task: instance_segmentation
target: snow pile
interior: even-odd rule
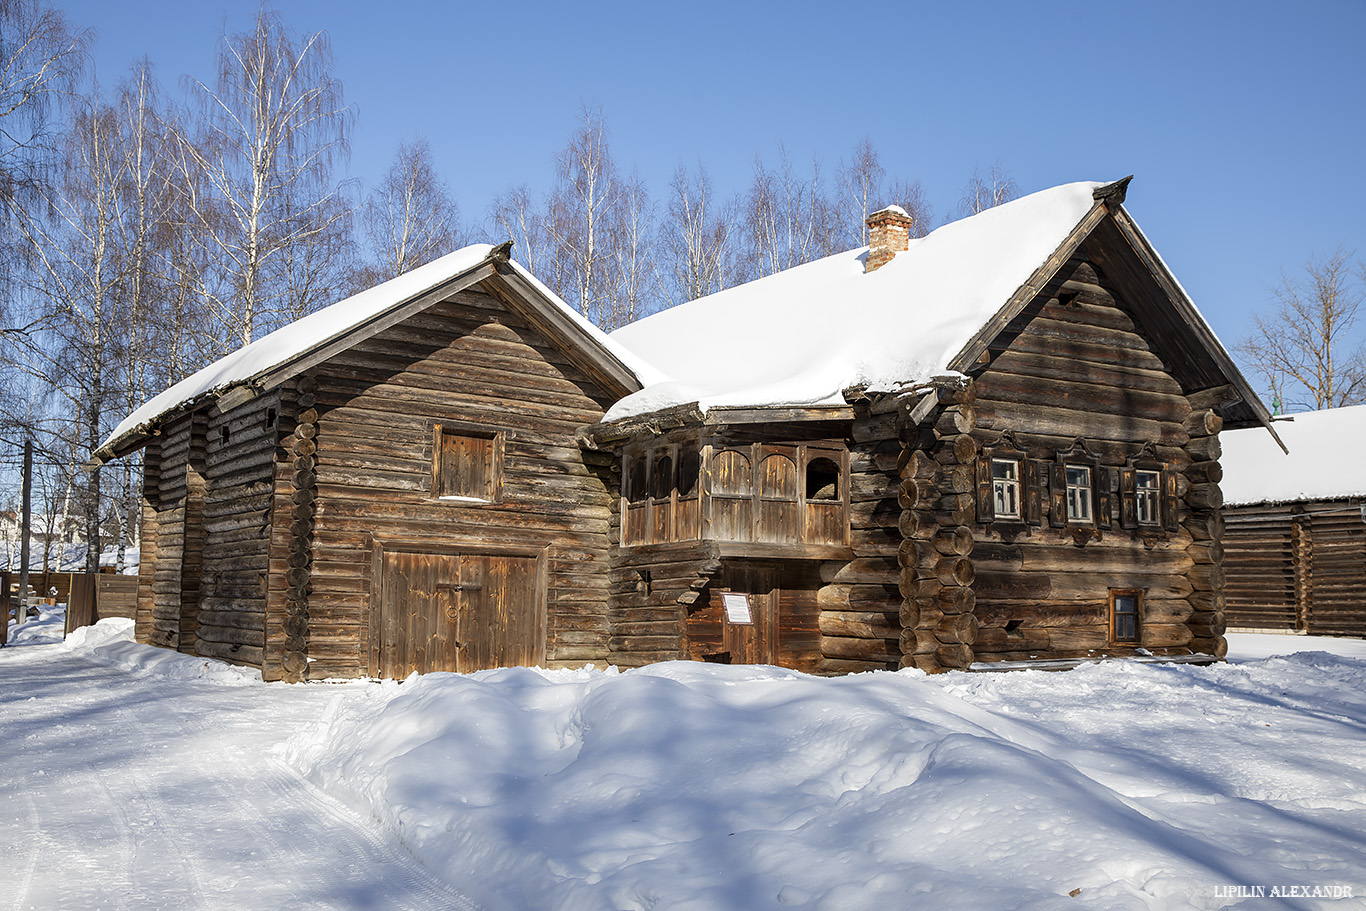
[[[153,675],[171,680],[203,680],[226,685],[258,685],[262,683],[259,670],[230,665],[223,662],[185,654],[168,649],[139,644],[134,641],[134,621],[123,618],[106,618],[92,625],[75,629],[63,642],[62,647],[84,657],[134,674]],[[57,633],[60,640],[61,628],[58,624]]]
[[[496,909],[712,909],[932,907],[939,909],[1212,909],[1232,906],[1229,885],[1336,884],[1366,888],[1366,662],[1318,654],[1207,668],[1112,662],[1062,673],[960,674],[879,673],[824,680],[774,668],[667,663],[625,673],[507,669],[466,676],[434,674],[338,697],[316,725],[290,741],[287,758],[316,784],[392,828],[423,865]],[[1343,907],[1342,903],[1310,901],[1297,908]]]
[[[1288,456],[1261,427],[1221,433],[1223,478],[1221,486],[1226,504],[1234,505],[1342,498],[1366,495],[1366,465],[1361,455],[1366,449],[1366,404],[1292,415],[1294,420],[1277,421],[1273,427],[1289,449]]]
[[[605,417],[608,421],[695,401],[704,407],[791,404],[844,404],[840,390],[858,382],[881,387],[924,380],[943,372],[962,348],[1039,268],[1094,206],[1092,191],[1101,184],[1083,181],[1042,191],[944,226],[909,243],[909,249],[872,273],[864,273],[865,248],[831,256],[664,311],[617,330],[610,336],[671,377],[671,382],[651,385],[616,404]]]

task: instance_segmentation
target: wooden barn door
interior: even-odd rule
[[[536,558],[511,556],[461,556],[461,595],[456,601],[457,671],[467,672],[496,667],[537,665],[543,660],[544,618],[538,604]]]
[[[467,672],[494,667],[538,664],[543,660],[545,624],[537,557],[522,556],[386,551],[382,554],[378,626],[378,670],[380,677],[402,679],[412,672],[425,673],[439,671]]]

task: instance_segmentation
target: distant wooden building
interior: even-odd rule
[[[193,376],[132,414],[96,455],[103,460],[147,447],[139,640],[257,666],[267,679],[463,670],[507,664],[644,663],[672,659],[773,663],[822,674],[907,666],[929,669],[1064,664],[1113,654],[1207,661],[1224,654],[1219,430],[1267,423],[1267,412],[1122,206],[1126,182],[1059,186],[915,238],[904,212],[886,209],[870,219],[872,248],[836,255],[659,314],[603,337],[498,249],[469,248],[291,325]]]
[[[830,257],[657,314],[612,335],[672,378],[621,401],[584,439],[613,455],[623,468],[611,584],[614,661],[632,665],[673,658],[731,662],[768,662],[823,674],[911,666],[928,670],[1064,664],[1109,655],[1207,661],[1224,654],[1219,430],[1267,424],[1268,413],[1123,207],[1126,182],[1058,187],[913,239],[908,217],[894,209],[870,219],[871,249]]]
[[[1360,455],[1366,447],[1366,406],[1355,406],[1294,415],[1276,426],[1290,449],[1288,456],[1259,434],[1247,430],[1229,434],[1225,448],[1225,554],[1228,626],[1235,629],[1366,637],[1366,464]]]
[[[605,457],[579,449],[575,432],[640,384],[604,337],[496,249],[467,248],[277,331],[166,391],[126,420],[96,455],[108,459],[145,446],[141,583],[136,633],[139,641],[259,667],[266,679],[341,676],[403,677],[412,671],[469,670],[512,664],[564,664],[607,659],[610,630],[604,610],[610,508]]]

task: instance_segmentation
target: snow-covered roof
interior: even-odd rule
[[[487,244],[470,245],[320,310],[276,330],[222,358],[158,394],[123,420],[96,452],[105,459],[127,438],[176,410],[248,382],[330,342],[424,294],[490,262],[494,248]],[[611,339],[516,262],[508,262],[515,274],[534,288],[593,344],[622,364],[643,383],[661,379],[647,363]]]
[[[1270,436],[1257,427],[1221,433],[1223,479],[1221,485],[1225,503],[1231,505],[1334,499],[1366,495],[1366,462],[1361,454],[1366,451],[1366,404],[1293,415],[1293,421],[1276,421],[1275,429],[1290,451],[1285,454]]]
[[[922,381],[947,371],[949,363],[1063,242],[1094,207],[1096,182],[1078,182],[1039,192],[939,228],[923,238],[909,240],[909,248],[872,273],[863,272],[867,247],[838,254],[672,308],[617,330],[610,336],[670,376],[668,382],[652,384],[617,403],[606,415],[609,421],[696,401],[703,407],[845,404],[840,391],[855,384],[882,387]]]

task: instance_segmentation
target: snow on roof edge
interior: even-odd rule
[[[390,280],[364,290],[281,327],[211,363],[154,396],[126,417],[96,449],[91,461],[101,462],[113,457],[114,448],[139,431],[177,411],[191,409],[233,387],[238,386],[347,334],[366,321],[374,319],[489,262],[492,244],[474,244],[452,252]],[[588,340],[615,359],[641,383],[658,381],[663,375],[578,313],[518,262],[510,261],[511,267],[578,327]]]

